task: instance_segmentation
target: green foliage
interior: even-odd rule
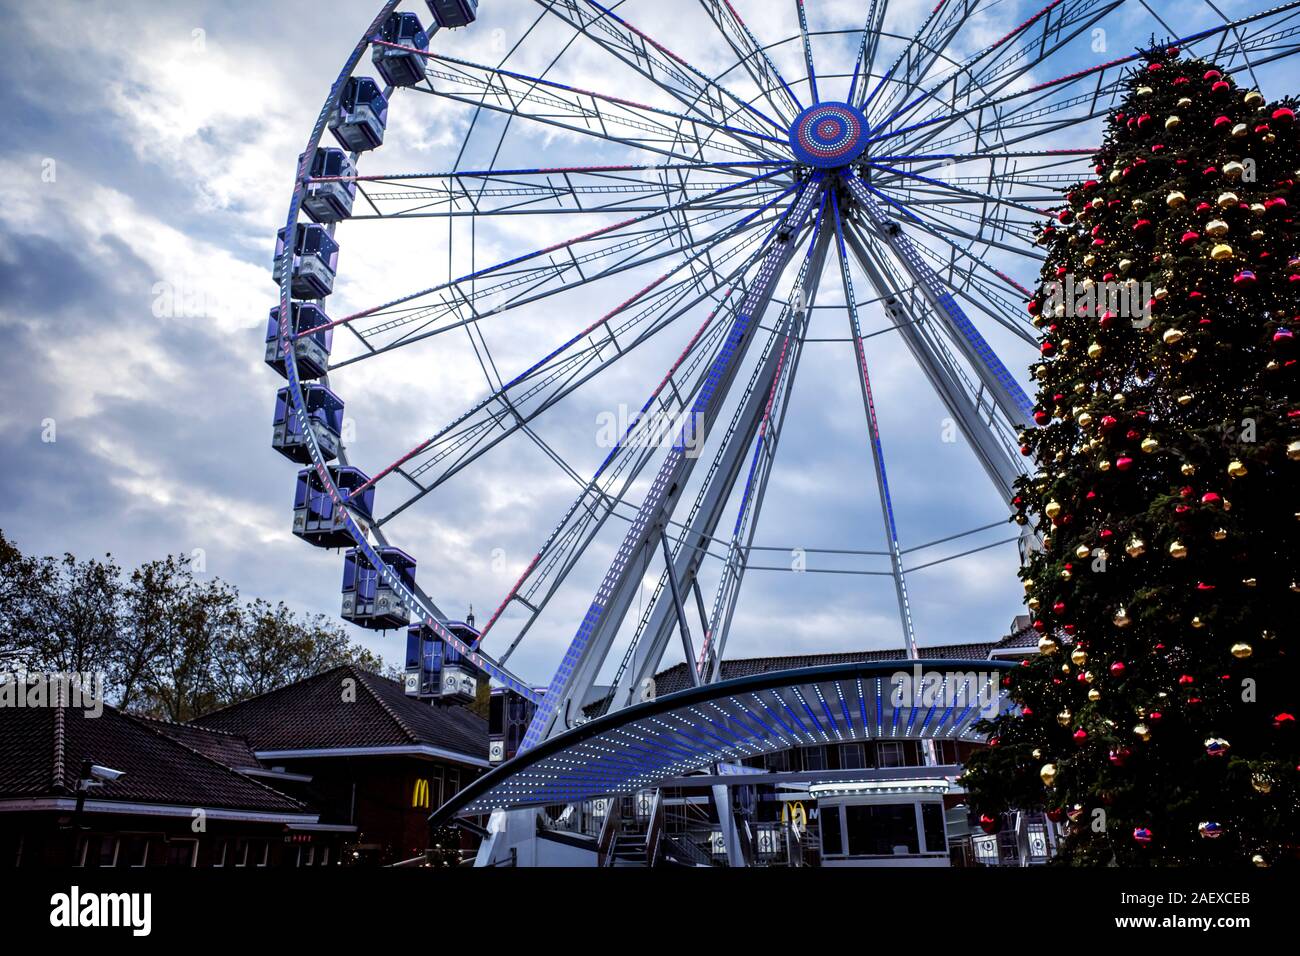
[[[237,589],[220,579],[197,577],[189,558],[173,555],[141,565],[126,576],[113,559],[39,558],[24,556],[0,531],[0,670],[103,672],[110,700],[122,708],[180,722],[348,662],[378,673],[385,668],[382,659],[350,641],[341,627],[322,615],[298,615],[282,604],[272,605],[260,598],[242,603]]]
[[[988,723],[994,744],[971,761],[965,779],[979,813],[1041,807],[1071,819],[1062,859],[1075,864],[1295,864],[1300,824],[1296,622],[1300,617],[1296,559],[1300,538],[1300,421],[1293,333],[1300,317],[1300,248],[1295,223],[1297,136],[1292,101],[1268,104],[1210,65],[1162,49],[1128,78],[1126,100],[1111,118],[1093,179],[1070,188],[1060,214],[1040,234],[1048,256],[1030,312],[1043,330],[1036,423],[1021,439],[1039,472],[1017,486],[1017,521],[1031,523],[1044,539],[1023,570],[1028,604],[1049,651],[1013,672],[1006,684],[1021,710]],[[1138,291],[1145,313],[1128,314],[1084,294],[1087,281]],[[1073,303],[1049,284],[1073,279],[1078,295]],[[1206,837],[1201,824],[1216,824],[1223,835]]]

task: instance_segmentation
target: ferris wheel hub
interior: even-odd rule
[[[847,166],[865,152],[869,135],[869,124],[863,113],[851,105],[841,102],[822,102],[807,109],[796,118],[790,130],[790,141],[796,158],[800,163],[818,168],[829,169]]]

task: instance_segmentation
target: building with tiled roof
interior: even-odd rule
[[[281,858],[287,834],[298,834],[321,845],[337,847],[348,828],[321,823],[319,812],[312,806],[215,756],[200,733],[167,734],[159,722],[137,719],[104,704],[100,713],[73,706],[0,707],[0,863],[99,865],[270,865]],[[93,765],[116,772],[116,779],[96,780],[88,770]],[[235,741],[220,742],[228,754],[241,749]]]

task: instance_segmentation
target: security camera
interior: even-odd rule
[[[89,775],[96,780],[102,782],[111,782],[115,781],[123,776],[126,772],[99,765],[91,765],[89,769]]]

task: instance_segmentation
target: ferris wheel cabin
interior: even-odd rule
[[[304,380],[317,379],[326,374],[332,343],[333,328],[324,328],[330,321],[327,315],[315,304],[294,302],[292,306],[291,334],[302,337],[294,339],[294,348],[299,378]],[[280,308],[276,306],[270,310],[266,338],[266,363],[283,377],[288,377],[284,356],[280,353],[278,339]]]
[[[336,509],[334,501],[314,468],[299,470],[294,497],[293,533],[315,546],[325,548],[350,547],[354,542],[345,525],[340,509]],[[373,519],[374,487],[370,485],[355,498],[350,494],[353,490],[369,484],[369,477],[356,466],[326,466],[332,480],[348,501],[354,513],[366,521]]]
[[[332,223],[348,218],[351,214],[356,192],[356,182],[351,179],[356,173],[355,167],[348,155],[341,149],[334,147],[318,147],[314,155],[310,170],[311,181],[307,182],[302,201],[302,210],[317,223]],[[316,181],[323,178],[328,181]]]
[[[329,122],[329,129],[344,148],[354,153],[376,148],[383,143],[386,124],[388,104],[387,99],[374,80],[368,77],[353,77],[348,79],[341,93],[338,105]]]
[[[475,21],[477,13],[478,0],[427,0],[427,4],[439,27],[446,28],[464,27]]]
[[[409,627],[408,632],[404,688],[407,695],[427,699],[435,699],[449,703],[470,703],[476,698],[478,682],[487,676],[424,624],[418,621]],[[445,626],[454,636],[471,645],[478,637],[480,632],[472,625],[472,614],[468,622],[449,621]]]
[[[331,390],[320,384],[305,384],[303,388],[303,398],[309,423],[324,458],[330,460],[338,456],[344,404]],[[305,464],[311,461],[309,449],[291,400],[289,387],[278,389],[274,414],[272,447],[291,460]]]
[[[296,223],[290,269],[292,296],[305,299],[323,298],[331,293],[337,269],[338,244],[322,225],[309,223]],[[284,261],[283,257],[288,240],[286,230],[282,228],[277,233],[273,278],[277,285],[283,280]]]
[[[376,69],[387,82],[394,86],[408,87],[414,85],[424,78],[428,60],[426,56],[414,52],[410,49],[399,49],[389,46],[374,45],[372,52],[372,60]],[[387,43],[424,51],[428,49],[429,37],[416,14],[407,12],[394,12],[388,16],[381,30],[381,39]]]
[[[356,548],[346,551],[342,587],[342,601],[341,616],[349,622],[369,629],[383,631],[405,627],[409,624],[409,613],[387,578],[373,567],[364,552]],[[416,560],[399,548],[385,547],[377,549],[380,557],[389,570],[411,591],[415,588]]]

